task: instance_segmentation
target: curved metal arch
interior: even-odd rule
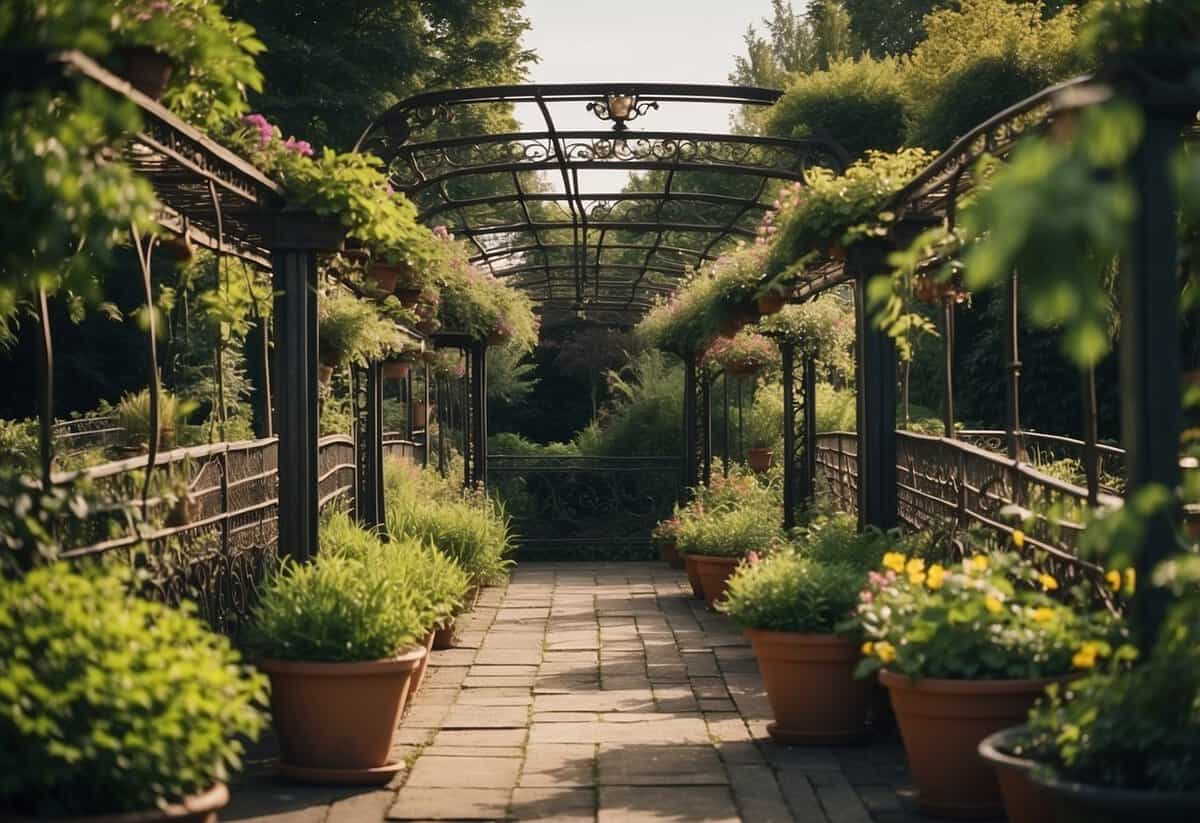
[[[754,219],[773,209],[771,183],[806,182],[809,170],[818,165],[841,171],[849,162],[845,151],[828,136],[794,139],[663,129],[675,103],[768,106],[782,95],[776,90],[720,85],[656,83],[584,83],[495,86],[430,92],[401,101],[367,129],[358,144],[383,158],[393,187],[412,198],[424,222],[438,221],[476,246],[473,261],[504,277],[543,274],[538,283],[548,292],[541,302],[563,300],[557,290],[573,291],[572,305],[600,306],[599,299],[616,288],[627,288],[625,301],[604,299],[604,311],[624,316],[647,307],[643,295],[663,293],[662,276],[680,278],[694,266],[715,258],[727,243],[755,238]],[[454,133],[457,124],[486,122],[467,115],[471,107],[528,103],[540,115],[545,127],[497,133]],[[639,178],[638,186],[621,191],[587,191],[590,171],[659,172]],[[612,123],[613,129],[559,129],[554,113],[569,105]],[[623,120],[655,121],[651,130],[629,130]],[[629,280],[612,279],[613,272],[631,273]]]

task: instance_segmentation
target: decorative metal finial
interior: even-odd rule
[[[588,103],[586,108],[601,120],[612,120],[614,131],[623,131],[627,129],[626,123],[644,115],[651,109],[658,109],[659,105],[657,101],[640,102],[637,93],[614,92],[606,95],[604,99]]]

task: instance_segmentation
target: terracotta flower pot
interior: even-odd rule
[[[397,380],[402,380],[406,378],[410,370],[410,364],[406,362],[391,361],[383,363],[382,368],[383,377],[386,379]]]
[[[323,385],[328,385],[331,381],[334,370],[333,366],[323,364],[319,364],[318,369],[318,376],[319,382]]]
[[[1162,792],[1116,789],[1070,782],[1040,773],[1033,773],[1032,780],[1050,795],[1055,815],[1053,819],[1061,823],[1128,823],[1133,820],[1148,823],[1194,823],[1200,819],[1200,792]]]
[[[446,650],[454,648],[457,644],[457,620],[455,619],[440,627],[435,630],[432,648],[434,650]]]
[[[402,305],[407,308],[414,308],[419,304],[421,295],[420,289],[400,288],[394,292]]]
[[[724,596],[727,589],[728,581],[741,561],[742,557],[711,556],[692,554],[686,554],[685,559],[689,567],[694,568],[701,590],[703,598],[710,607]]]
[[[784,744],[829,744],[849,742],[862,737],[868,730],[872,693],[872,680],[854,678],[854,670],[861,658],[858,644],[833,634],[808,634],[747,629],[746,633],[751,642],[775,719],[767,731],[775,741]]]
[[[681,555],[684,561],[684,567],[693,595],[695,599],[703,600],[704,596],[697,565],[692,562],[688,562],[688,556]]]
[[[435,631],[429,631],[425,637],[421,645],[426,649],[426,654],[420,661],[414,673],[411,694],[416,694],[420,688],[427,672],[431,657],[435,635]]]
[[[391,263],[379,261],[372,263],[366,274],[378,289],[386,294],[390,294],[394,292],[398,281],[405,267]]]
[[[156,823],[160,821],[170,821],[174,823],[216,823],[219,811],[228,804],[230,796],[225,783],[219,783],[205,792],[184,798],[177,803],[172,803],[160,809],[149,809],[142,811],[122,813],[45,818],[9,817],[3,819],[16,823],[37,820],[47,823]]]
[[[309,662],[262,660],[257,665],[271,680],[271,711],[281,750],[280,773],[285,777],[317,783],[376,784],[388,781],[404,764],[389,761],[393,734],[401,716],[412,685],[413,676],[426,653],[424,646],[415,646],[401,652],[395,659],[360,662]]]
[[[917,805],[931,815],[975,819],[999,816],[1003,809],[998,781],[988,764],[979,756],[977,749],[983,739],[994,732],[1023,722],[1030,708],[1048,685],[1062,679],[1018,680],[958,680],[929,678],[918,680],[884,670],[879,675],[880,681],[889,691],[914,781],[918,791]]]
[[[664,541],[659,544],[660,559],[674,569],[683,569],[685,566],[684,558],[678,552],[675,541]]]
[[[1031,771],[1037,765],[1035,761],[1009,754],[1013,742],[1023,727],[1014,727],[991,734],[979,743],[978,753],[994,770],[1000,787],[1005,814],[1009,820],[1024,823],[1055,823],[1054,803],[1051,793],[1033,781]]]
[[[122,66],[121,75],[136,89],[148,97],[156,101],[160,99],[168,86],[174,67],[174,62],[166,55],[149,46],[126,46],[115,49],[115,54]]]
[[[748,465],[753,471],[761,473],[770,469],[773,453],[771,449],[763,448],[751,448],[746,451]]]
[[[757,298],[757,305],[758,311],[761,316],[769,316],[780,312],[786,303],[786,298],[780,293],[774,292],[769,294],[761,295]]]

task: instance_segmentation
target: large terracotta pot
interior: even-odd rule
[[[386,294],[393,293],[401,274],[405,267],[391,263],[378,261],[373,263],[368,270],[367,274],[377,288]]]
[[[375,784],[387,782],[404,764],[389,761],[392,739],[411,688],[414,674],[426,653],[424,646],[414,646],[387,660],[340,663],[260,660],[258,666],[271,680],[271,711],[281,750],[280,773],[286,777],[314,783]]]
[[[689,554],[686,557],[686,564],[694,569],[700,586],[703,598],[710,607],[724,596],[729,579],[743,558],[739,557],[712,556]]]
[[[1133,820],[1148,823],[1196,823],[1200,818],[1200,792],[1159,792],[1115,789],[1060,780],[1051,775],[1035,771],[1032,778],[1036,784],[1050,794],[1057,823],[1128,823]]]
[[[703,591],[697,567],[695,563],[689,562],[686,556],[681,555],[684,561],[684,567],[692,592],[694,599],[704,599]]]
[[[881,683],[888,688],[918,794],[917,803],[921,810],[936,816],[978,819],[1000,816],[1003,809],[998,781],[988,764],[979,756],[977,749],[983,739],[997,731],[1024,722],[1030,708],[1048,685],[1062,679],[1020,680],[958,680],[929,678],[918,680],[884,670],[879,675]]]
[[[862,656],[857,644],[837,635],[770,631],[749,629],[745,632],[751,641],[775,720],[767,729],[774,741],[785,744],[832,744],[853,741],[867,733],[872,694],[872,679],[855,679],[854,670]]]
[[[148,97],[156,101],[161,98],[167,87],[175,65],[170,57],[149,46],[126,46],[115,49],[115,54],[121,63],[121,75],[136,89]]]
[[[659,542],[659,547],[660,557],[662,561],[667,563],[672,569],[682,569],[686,566],[683,557],[679,554],[675,540]]]
[[[0,816],[13,823],[25,823],[36,819],[46,823],[158,823],[165,820],[174,823],[216,823],[219,811],[228,804],[230,796],[225,783],[219,783],[205,792],[184,798],[177,803],[172,803],[163,808],[124,813],[44,818],[35,818]]]
[[[769,316],[780,312],[786,303],[786,299],[783,294],[774,292],[768,294],[760,295],[757,299],[757,307],[758,311],[761,316]]]
[[[435,631],[429,631],[422,642],[422,646],[426,649],[426,654],[419,663],[413,677],[413,682],[410,693],[415,695],[420,688],[426,675],[431,658],[435,635]]]
[[[980,742],[978,749],[979,754],[994,770],[1000,787],[1005,814],[1009,820],[1021,823],[1055,823],[1053,800],[1051,793],[1034,782],[1031,776],[1032,769],[1037,765],[1035,761],[1010,754],[1013,743],[1023,728],[1015,727],[993,733]]]
[[[754,472],[764,472],[770,469],[773,454],[771,449],[763,448],[751,448],[746,451],[748,465]]]
[[[382,368],[382,374],[385,379],[398,380],[402,380],[407,377],[411,367],[411,363],[400,361],[388,361],[383,363]]]

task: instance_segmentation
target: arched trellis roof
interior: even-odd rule
[[[618,325],[633,324],[656,295],[670,292],[678,278],[737,242],[752,240],[763,214],[773,208],[774,183],[805,181],[809,169],[818,165],[840,170],[848,163],[844,150],[829,137],[786,139],[730,133],[696,132],[677,127],[695,106],[766,106],[779,99],[779,91],[735,86],[655,83],[585,83],[481,87],[420,94],[396,105],[366,131],[358,145],[384,158],[392,185],[412,199],[427,226],[441,225],[474,244],[474,262],[526,289],[547,319],[572,314]],[[537,128],[489,132],[485,113],[499,104],[511,107]],[[611,117],[623,102],[631,113],[625,123]],[[650,124],[650,131],[627,127],[631,121]]]

